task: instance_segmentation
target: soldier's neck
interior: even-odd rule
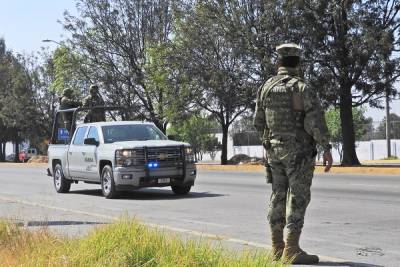
[[[296,76],[300,76],[300,69],[298,68],[283,67],[279,67],[278,70],[278,75],[285,75]]]

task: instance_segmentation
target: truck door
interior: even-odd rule
[[[85,144],[82,151],[85,153],[84,160],[84,167],[85,177],[86,177],[91,180],[96,181],[100,181],[100,176],[98,170],[98,161],[97,152],[98,146],[94,145],[91,145]],[[91,126],[89,129],[88,133],[86,138],[92,138],[99,142],[99,137],[97,128],[95,126]]]
[[[84,163],[85,154],[84,149],[84,140],[88,129],[87,125],[82,127],[77,128],[73,139],[70,145],[67,156],[68,162],[69,173],[71,177],[74,177],[85,178],[84,171],[85,168]]]

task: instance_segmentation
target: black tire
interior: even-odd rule
[[[71,181],[67,180],[64,175],[63,172],[61,164],[57,163],[53,170],[53,178],[54,186],[57,192],[60,193],[68,193],[70,189],[71,183]]]
[[[189,193],[191,189],[191,188],[190,184],[189,186],[171,186],[173,192],[177,195],[185,195]]]
[[[102,169],[101,176],[101,187],[103,196],[108,199],[116,198],[119,195],[117,190],[115,184],[113,176],[113,171],[111,167],[112,166],[107,165]]]

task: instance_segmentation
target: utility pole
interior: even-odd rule
[[[389,89],[386,89],[386,134],[387,152],[387,158],[390,158],[391,156],[391,148],[390,131],[390,105],[389,101],[390,101],[389,93]]]

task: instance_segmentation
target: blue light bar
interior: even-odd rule
[[[148,168],[158,168],[159,167],[159,163],[155,162],[149,162],[147,165]]]

